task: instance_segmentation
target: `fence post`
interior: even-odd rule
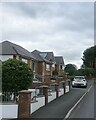
[[[58,88],[59,84],[57,83],[55,83],[55,88],[56,94],[56,98],[58,98],[59,94],[59,89]]]
[[[43,94],[45,97],[45,106],[48,102],[48,86],[43,86]]]
[[[30,110],[31,100],[31,91],[25,90],[21,91],[19,93],[18,109],[18,118],[29,118],[30,114]]]
[[[64,80],[63,84],[64,94],[66,93],[66,84]]]
[[[43,90],[43,94],[45,97],[45,106],[48,102],[48,87],[49,86],[43,85],[38,88],[41,88]]]
[[[68,80],[69,92],[71,89],[71,80]]]

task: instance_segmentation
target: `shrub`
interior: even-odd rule
[[[54,76],[58,75],[58,71],[56,70],[55,69],[52,73],[53,77]]]
[[[12,59],[10,59],[2,63],[2,90],[5,91],[11,91],[15,90],[15,91],[27,89],[32,85],[33,73],[31,69],[29,68],[27,64],[21,61]]]

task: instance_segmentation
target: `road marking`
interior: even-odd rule
[[[68,119],[70,115],[72,112],[81,101],[90,90],[92,88],[92,84],[90,87],[84,94],[77,102],[68,112],[64,119],[64,120]]]

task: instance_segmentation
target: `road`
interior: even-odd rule
[[[95,106],[94,103],[95,105],[94,99],[95,101],[94,92],[95,89],[94,84],[91,83],[93,82],[90,82],[91,84],[90,88],[87,93],[81,101],[73,111],[70,116],[69,118],[94,118],[96,113],[95,113],[94,109],[95,111],[94,107]]]
[[[73,117],[81,118],[81,113],[83,118],[85,118],[83,117],[89,118],[89,115],[92,119],[94,116],[94,96],[93,92],[94,90],[93,86],[91,89],[90,86],[93,85],[93,81],[90,80],[88,83],[88,87],[86,89],[84,88],[72,88],[70,92],[65,94],[66,95],[64,95],[53,101],[49,103],[45,106],[44,106],[38,110],[33,113],[30,117],[31,119],[34,118],[36,119],[37,118],[41,119],[40,118],[46,119],[47,117],[47,120],[52,118],[63,120],[66,116],[68,112],[77,102],[89,89],[90,87],[90,89],[89,93],[85,94],[87,95],[87,98],[84,97],[84,100],[80,102],[83,103],[79,105],[71,115],[70,118],[75,118]],[[81,112],[77,110],[80,108],[81,110]],[[87,110],[82,110],[84,108]],[[85,102],[86,100],[86,104],[84,104]],[[90,112],[90,116],[89,114]]]

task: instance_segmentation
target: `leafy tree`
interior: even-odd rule
[[[83,66],[85,70],[85,74],[88,76],[90,75],[88,74],[95,76],[96,76],[96,45],[87,49],[83,52],[83,56],[82,61],[83,59],[83,65],[81,66]]]
[[[77,70],[77,74],[75,75],[77,75],[80,76],[78,75],[85,76],[85,69],[81,68]]]
[[[84,72],[87,77],[92,77],[94,74],[94,69],[92,68],[88,68],[88,67],[84,69]]]
[[[95,68],[96,67],[95,63],[96,65],[96,45],[87,49],[83,52],[83,58],[82,58],[84,66],[90,68]]]
[[[67,64],[65,68],[65,72],[68,73],[69,73],[70,76],[75,76],[77,73],[77,69],[76,65],[72,64]]]
[[[15,90],[16,91],[21,90],[28,89],[31,84],[32,86],[33,73],[31,69],[29,68],[27,64],[21,61],[12,59],[10,59],[2,63],[2,90],[5,91],[11,91]]]

